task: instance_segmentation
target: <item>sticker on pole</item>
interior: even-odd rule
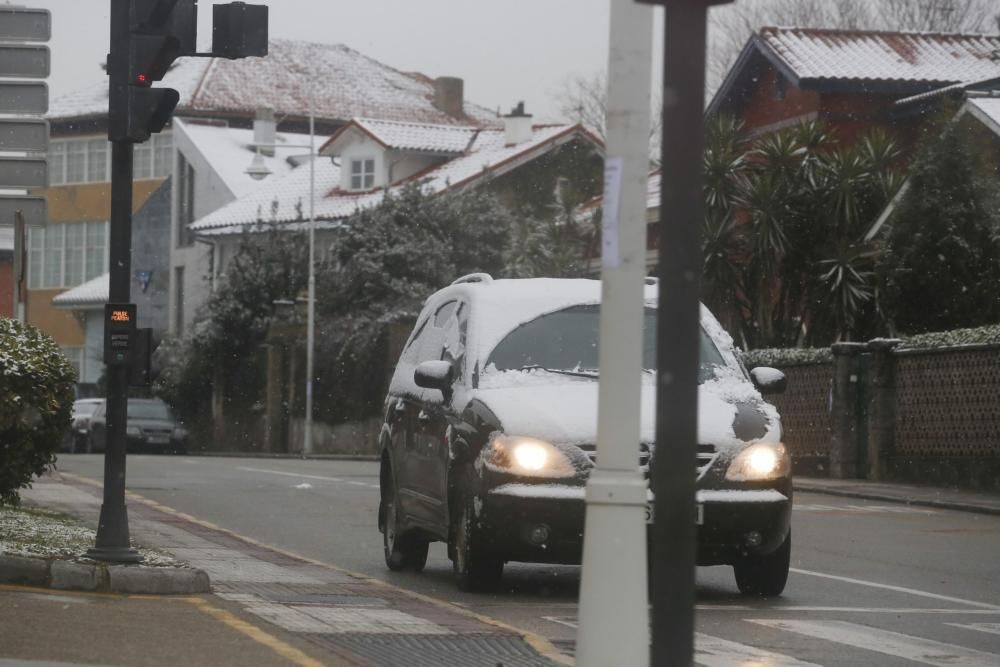
[[[621,195],[623,166],[624,162],[623,158],[607,158],[605,161],[602,220],[602,267],[612,269],[620,266],[619,211]]]

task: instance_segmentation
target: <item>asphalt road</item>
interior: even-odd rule
[[[698,569],[698,663],[706,665],[958,665],[966,667],[1000,665],[1000,517],[804,493],[798,493],[793,516],[792,573],[784,596],[772,601],[747,600],[739,597],[729,566]],[[376,462],[350,461],[129,456],[128,488],[138,494],[265,543],[449,601],[546,636],[570,652],[575,634],[579,572],[577,567],[511,564],[505,570],[503,591],[487,595],[460,593],[453,584],[444,545],[434,544],[424,573],[390,573],[382,563],[381,536],[377,530],[378,475]],[[99,480],[103,470],[101,456],[66,456],[59,459],[58,469]]]

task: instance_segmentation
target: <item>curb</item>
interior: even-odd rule
[[[883,492],[860,490],[854,490],[847,488],[832,488],[821,484],[817,485],[793,481],[793,487],[795,491],[818,493],[836,496],[872,500],[898,502],[910,505],[965,512],[1000,516],[1000,506],[971,504],[955,501],[912,497]]]
[[[7,584],[76,591],[129,594],[182,595],[211,593],[209,576],[203,570],[191,568],[147,567],[139,565],[109,565],[102,563],[83,563],[66,560],[44,559],[10,555],[0,555],[0,584]]]

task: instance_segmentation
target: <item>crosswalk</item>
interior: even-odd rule
[[[695,634],[695,663],[703,667],[823,667],[846,664],[876,665],[883,664],[886,656],[899,661],[935,667],[997,667],[1000,663],[1000,639],[977,643],[992,650],[983,650],[863,624],[834,619],[808,620],[797,618],[765,618],[747,617],[743,622],[765,629],[822,642],[809,644],[808,659],[794,656],[787,647],[791,644],[805,645],[788,639],[776,640],[772,633],[766,643],[782,647],[781,652],[757,645],[739,642],[700,632]],[[940,626],[959,628],[976,634],[1000,636],[1000,623],[992,622],[959,623],[941,621]],[[576,617],[545,617],[548,621],[575,628]],[[954,613],[989,613],[950,610]]]

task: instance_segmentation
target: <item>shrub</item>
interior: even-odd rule
[[[54,341],[33,327],[10,319],[0,319],[0,505],[19,503],[18,489],[30,486],[33,476],[43,474],[55,461],[55,452],[69,427],[76,374]]]

